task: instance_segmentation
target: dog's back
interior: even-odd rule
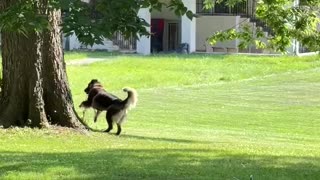
[[[88,94],[88,96],[87,100],[82,102],[80,106],[80,107],[89,108],[91,107],[99,111],[107,111],[110,106],[110,105],[114,103],[114,102],[121,101],[119,98],[112,94],[107,92],[101,84],[97,79],[92,79],[87,86],[84,91]]]
[[[119,103],[121,102],[121,99],[120,99],[114,95],[111,94],[104,91],[101,91],[95,95],[92,102],[92,107],[95,109],[102,111],[108,110],[112,104]]]

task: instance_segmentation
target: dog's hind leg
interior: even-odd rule
[[[102,111],[97,110],[95,114],[94,120],[95,124],[99,115]]]
[[[108,128],[109,129],[105,130],[105,132],[109,132],[113,129],[113,125],[112,114],[109,110],[106,114],[106,119],[108,124]]]
[[[120,135],[122,128],[121,130],[121,125],[117,123],[117,131],[116,135]]]
[[[117,124],[117,131],[116,135],[120,135],[120,134],[122,130],[121,124],[125,121],[126,117],[126,114],[122,114],[122,115],[118,121]]]

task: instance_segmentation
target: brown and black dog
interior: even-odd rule
[[[97,79],[92,79],[89,83],[87,87],[84,91],[88,96],[87,100],[82,102],[79,107],[87,108],[91,107],[96,110],[97,110],[94,118],[94,122],[96,122],[99,115],[102,111],[107,111],[106,116],[107,121],[108,125],[108,129],[104,131],[107,132],[111,131],[113,127],[113,123],[117,123],[117,135],[120,135],[121,131],[121,124],[125,121],[128,110],[136,106],[138,93],[134,89],[130,88],[124,88],[123,91],[128,93],[126,100],[122,100],[116,96],[107,92],[100,83]]]

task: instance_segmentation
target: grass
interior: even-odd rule
[[[67,62],[72,61],[81,60],[89,58],[107,58],[111,56],[117,55],[121,55],[117,52],[113,52],[99,51],[86,51],[88,52],[80,51],[66,51],[64,55]]]
[[[302,58],[292,57],[283,57],[279,58],[275,57],[239,56],[222,56],[202,55],[180,56],[168,55],[166,56],[118,56],[107,60],[103,62],[93,64],[89,66],[70,66],[68,69],[72,87],[74,94],[82,94],[82,88],[76,88],[76,86],[85,87],[92,78],[98,78],[110,90],[118,90],[125,86],[130,86],[143,89],[150,88],[206,84],[214,84],[218,82],[229,82],[251,78],[292,71],[298,71],[318,67],[320,66],[319,57],[306,57]]]
[[[82,60],[88,58],[104,58],[116,55],[121,55],[120,53],[115,51],[116,52],[99,51],[65,51],[64,54],[65,60],[68,61]],[[2,58],[0,54],[0,62]],[[1,55],[1,51],[0,49],[0,53]]]
[[[106,61],[86,66],[68,66],[68,74],[76,106],[85,98],[83,90],[90,78],[99,78],[107,89],[121,97],[126,95],[119,90],[124,86],[133,86],[139,91],[139,102],[137,108],[129,113],[128,122],[124,125],[123,134],[119,137],[98,132],[82,132],[60,128],[41,130],[12,128],[0,130],[0,179],[231,179],[248,179],[252,175],[254,179],[318,179],[320,175],[320,99],[319,95],[320,83],[320,62],[318,57],[295,58],[291,57],[209,56],[192,55],[194,56],[119,56]],[[92,112],[86,116],[86,120],[93,128],[103,130],[106,126],[103,113],[95,125],[92,121]]]

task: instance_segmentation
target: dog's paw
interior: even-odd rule
[[[113,128],[109,128],[104,131],[104,132],[109,133],[112,129]]]

